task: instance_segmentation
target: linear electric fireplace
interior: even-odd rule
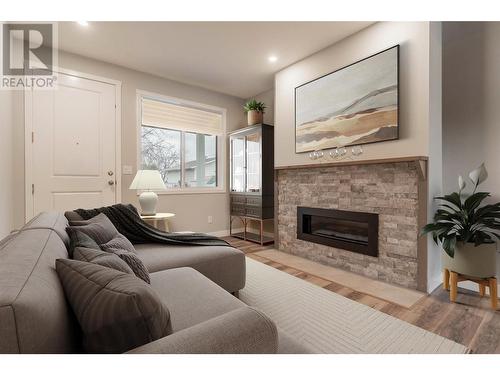
[[[343,249],[375,257],[378,257],[378,214],[328,209],[305,207],[297,207],[297,238],[303,240]]]

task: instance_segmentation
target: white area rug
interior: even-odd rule
[[[429,353],[465,353],[469,350],[464,346],[354,301],[251,259],[247,258],[247,276],[246,285],[239,295],[241,300],[247,304],[258,308],[267,314],[282,330],[319,353]]]

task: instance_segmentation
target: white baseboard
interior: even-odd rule
[[[260,234],[259,230],[255,228],[247,228],[247,232],[255,234]],[[264,231],[263,234],[264,236],[269,237],[274,237],[274,233]],[[243,231],[243,228],[232,228],[233,232]]]
[[[230,235],[228,230],[224,230],[220,231],[210,232],[206,234],[212,235],[218,237],[226,237]],[[259,230],[252,228],[248,228],[247,231],[248,232],[255,234],[259,234]],[[274,237],[274,233],[268,232],[263,232],[263,235],[267,237]],[[236,232],[240,230],[243,231],[243,228],[233,228],[233,232]]]
[[[443,277],[441,275],[441,278],[432,279],[428,279],[427,284],[427,293],[430,294],[436,289],[441,286],[442,281]]]
[[[223,231],[219,231],[211,232],[207,233],[207,234],[218,237],[225,237],[229,236],[229,230],[221,230]]]

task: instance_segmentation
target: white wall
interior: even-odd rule
[[[428,167],[428,222],[432,221],[436,209],[437,203],[433,198],[442,194],[443,188],[442,131],[442,24],[439,22],[431,22],[429,32],[429,43],[428,64],[429,68],[428,79],[428,125],[429,126],[428,153],[429,160]],[[441,272],[441,251],[440,247],[436,245],[430,236],[427,236],[427,292],[431,292],[442,283]]]
[[[444,192],[457,191],[457,177],[460,173],[467,181],[469,172],[484,161],[489,173],[488,180],[481,185],[481,190],[492,192],[491,202],[500,202],[500,37],[500,22],[452,22],[443,24],[443,166]],[[500,277],[500,256],[497,256],[497,276]]]
[[[136,191],[127,189],[133,178],[138,164],[137,141],[136,90],[143,90],[220,107],[227,109],[227,131],[233,130],[245,124],[243,108],[244,100],[198,87],[188,85],[129,69],[68,53],[60,52],[59,57],[59,67],[82,72],[122,81],[122,165],[132,165],[135,172],[131,175],[123,175],[121,183],[122,195],[122,202],[138,205]],[[172,230],[188,230],[204,232],[213,232],[224,231],[229,228],[229,197],[228,192],[212,194],[190,194],[160,195],[158,211],[163,212],[174,212],[176,216],[171,223]],[[16,168],[16,178],[24,179],[23,156],[24,150],[23,133],[16,135],[16,152],[21,158]],[[15,209],[23,213],[24,201],[23,192],[19,188],[15,198],[18,205],[23,205]],[[23,225],[24,215],[17,214],[15,226]],[[15,104],[18,111],[22,114],[22,97]],[[23,128],[24,117],[22,116],[17,120],[17,126]],[[208,224],[208,216],[213,216],[213,224]]]
[[[13,228],[13,215],[14,209],[12,197],[13,197],[13,145],[13,93],[10,91],[0,91],[0,239],[6,236]]]
[[[264,115],[264,123],[270,125],[274,125],[274,107],[275,95],[274,88],[259,94],[247,99],[247,101],[251,99],[255,99],[255,100],[264,102],[266,106],[266,109]]]

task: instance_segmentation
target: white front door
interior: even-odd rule
[[[27,123],[31,123],[33,132],[31,142],[31,169],[31,181],[32,199],[27,199],[27,220],[42,211],[54,210],[59,211],[72,210],[78,208],[90,208],[113,204],[117,202],[116,171],[116,98],[115,85],[70,75],[59,73],[57,87],[53,90],[34,90],[26,94]]]

